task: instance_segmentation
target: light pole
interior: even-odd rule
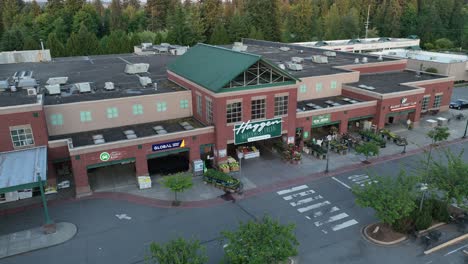
[[[425,196],[425,195],[427,188],[428,188],[426,183],[422,183],[420,189],[422,191],[422,195],[420,203],[419,211],[421,212],[422,211],[423,203]]]
[[[326,166],[325,173],[328,173],[329,171],[329,154],[330,146],[330,142],[329,140],[325,141],[327,142],[327,153],[326,162]]]
[[[404,147],[404,148],[402,152],[401,153],[401,154],[405,154],[406,152],[406,148],[407,144],[405,142]]]
[[[464,133],[463,138],[462,136],[463,139],[466,138],[468,127],[468,118],[467,120]]]

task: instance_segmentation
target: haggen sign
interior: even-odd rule
[[[280,118],[276,118],[274,119],[264,120],[260,121],[252,122],[250,120],[239,125],[235,125],[234,132],[234,136],[235,144],[241,144],[245,143],[250,142],[277,137],[281,136],[282,128],[282,124],[283,120]]]

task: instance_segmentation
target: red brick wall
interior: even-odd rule
[[[360,65],[356,65],[356,67],[351,68],[352,70],[359,71],[361,74],[366,73],[375,73],[391,71],[400,71],[405,69],[407,65],[405,64],[407,63],[401,63],[399,64],[386,65],[367,67],[363,67]]]
[[[145,157],[149,154],[158,153],[152,151],[152,144],[163,143],[168,141],[154,141],[154,142],[143,144],[141,149],[138,149],[138,145],[134,145],[132,146],[106,150],[106,152],[110,153],[112,157],[110,161],[131,158],[135,158],[136,176],[148,175],[147,158]],[[77,194],[89,192],[89,187],[87,171],[86,167],[93,164],[102,163],[99,157],[103,151],[96,152],[79,155],[79,159],[77,159],[77,155],[72,156],[71,158],[74,176]],[[200,158],[200,145],[214,143],[214,135],[211,133],[207,134],[196,135],[196,138],[192,137],[180,138],[185,140],[185,147],[190,149],[190,161]],[[169,140],[174,141],[176,140]]]
[[[43,111],[34,111],[32,112],[16,113],[10,114],[0,115],[0,152],[5,151],[9,151],[14,150],[9,128],[9,127],[14,126],[27,125],[31,125],[32,130],[34,139],[35,146],[42,146],[47,145],[48,137],[44,113]],[[38,117],[34,117],[34,113],[38,113]]]
[[[431,95],[429,102],[429,106],[428,104],[429,109],[432,108],[435,98],[435,94],[439,93],[443,93],[443,95],[441,103],[441,108],[447,108],[450,103],[452,95],[454,83],[453,81],[448,81],[446,82],[437,83],[422,85],[419,87],[425,88],[425,95]]]

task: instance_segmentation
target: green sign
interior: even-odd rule
[[[283,120],[280,118],[276,118],[272,119],[264,120],[254,122],[248,121],[238,125],[235,125],[234,132],[234,138],[235,144],[241,144],[245,143],[250,142],[277,137],[281,136],[282,128],[282,124]]]
[[[107,152],[102,152],[100,155],[100,160],[103,161],[108,161],[111,157],[109,153]]]
[[[318,126],[332,122],[331,121],[331,114],[323,114],[325,115],[321,115],[312,117],[312,125],[313,127]]]

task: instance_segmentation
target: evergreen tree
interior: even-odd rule
[[[137,0],[123,0],[122,5],[124,9],[128,7],[129,6],[134,7],[132,8],[139,9],[140,7],[140,2]]]
[[[86,1],[87,0],[65,0],[64,7],[67,13],[71,14],[72,16],[76,13],[85,5]]]
[[[230,38],[232,42],[236,41],[240,41],[243,38],[248,37],[249,33],[249,30],[247,22],[245,17],[240,15],[236,12],[236,13],[232,18],[228,26],[228,30]]]
[[[177,3],[177,0],[147,0],[145,8],[146,12],[148,16],[148,26],[150,30],[155,31],[160,30],[166,28],[169,14],[173,12]]]
[[[193,45],[200,42],[205,42],[206,38],[204,34],[206,29],[205,26],[204,20],[201,15],[200,5],[192,5],[189,7],[188,20],[188,24],[190,27],[190,31],[191,39],[192,40],[188,41],[189,45]]]
[[[222,23],[218,23],[214,29],[212,34],[210,38],[210,43],[213,44],[219,45],[220,44],[228,44],[230,41],[228,34],[223,24]]]
[[[327,41],[328,40],[340,39],[341,35],[340,28],[341,22],[341,18],[337,7],[334,3],[329,10],[327,17],[326,17],[324,22],[325,26],[325,33],[324,37]]]
[[[359,28],[359,13],[356,8],[352,7],[348,12],[347,15],[342,17],[341,22],[341,27],[342,36],[347,39],[358,38],[359,36],[360,29]]]
[[[205,35],[210,36],[211,36],[214,31],[214,29],[222,20],[222,1],[220,0],[206,0],[201,2],[201,15],[203,18],[206,30],[206,31]]]
[[[63,19],[59,17],[60,18],[55,19],[52,24],[52,33],[56,34],[55,35],[54,37],[58,39],[61,43],[66,43],[67,38],[68,40],[68,36],[67,29],[65,23]],[[50,32],[49,35],[47,36],[50,36]],[[64,55],[66,54],[61,54]]]
[[[164,38],[160,32],[157,32],[153,40],[153,44],[158,45],[164,42],[165,41]]]
[[[22,50],[39,50],[41,47],[39,42],[30,35],[25,35],[24,38]]]
[[[23,33],[19,28],[15,27],[13,28],[5,31],[2,35],[2,39],[1,44],[2,50],[7,51],[22,50],[23,46]]]
[[[30,13],[34,16],[32,17],[36,17],[40,15],[41,13],[41,8],[36,1],[37,0],[33,0],[31,3],[31,8]]]
[[[278,11],[278,0],[244,0],[245,7],[244,9],[246,13],[249,23],[257,29],[257,32],[261,32],[265,39],[268,40],[278,41],[280,38],[280,27]]]
[[[123,30],[122,19],[122,8],[120,0],[112,0],[110,7],[110,30],[112,31],[119,30]]]
[[[177,7],[174,12],[174,13],[169,16],[168,21],[168,29],[167,40],[168,42],[180,45],[191,45],[192,43],[191,29],[187,22],[187,16],[185,12],[182,7]]]
[[[133,47],[130,42],[128,36],[124,31],[120,30],[115,30],[117,31],[112,31],[107,41],[106,52],[106,53],[111,54],[115,54],[128,53],[133,51]]]
[[[130,34],[129,38],[130,46],[133,47],[137,45],[140,45],[142,42],[140,38],[137,33],[134,33]]]
[[[72,32],[78,32],[82,24],[85,25],[89,32],[91,32],[95,34],[97,34],[99,29],[100,23],[98,15],[93,5],[89,4],[85,4],[83,8],[74,15],[73,19]]]
[[[16,19],[19,14],[21,7],[21,2],[17,0],[2,0],[3,2],[1,7],[2,11],[2,22],[4,30],[8,30],[8,29],[12,28],[16,21]]]
[[[259,29],[258,31],[255,26],[251,26],[250,29],[249,33],[248,38],[253,39],[260,40],[264,40],[264,36],[263,31],[262,33]]]
[[[416,34],[418,29],[418,16],[417,9],[415,5],[411,3],[408,3],[405,7],[402,14],[400,23],[401,27],[401,30],[400,35],[403,37],[407,37],[407,36]]]
[[[60,40],[54,32],[50,33],[47,39],[46,46],[47,49],[49,49],[53,58],[58,57],[62,57],[67,55],[64,47],[61,40]]]
[[[92,5],[93,3],[94,8],[99,16],[102,17],[104,16],[105,10],[101,0],[93,0]]]
[[[54,26],[53,22],[54,17],[47,12],[45,12],[40,15],[34,19],[33,24],[33,31],[39,40],[40,39],[47,39],[48,36],[50,32],[52,32]]]
[[[50,14],[52,16],[56,16],[60,13],[64,6],[63,0],[47,0],[46,8],[46,12]]]
[[[304,41],[310,41],[312,37],[313,27],[313,17],[313,7],[312,0],[298,0],[291,8],[290,14],[287,20],[287,37],[289,37],[291,41],[295,42]]]
[[[67,44],[67,48],[69,55],[74,56],[89,55],[93,55],[99,53],[99,43],[95,34],[91,32],[89,32],[83,23],[81,27],[77,33],[73,32],[68,40]]]

